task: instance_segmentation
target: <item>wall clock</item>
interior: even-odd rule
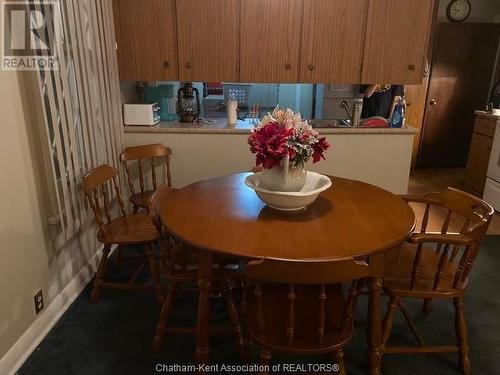
[[[452,22],[462,22],[466,20],[470,16],[471,10],[471,3],[467,0],[452,0],[448,5],[446,11],[447,18]]]

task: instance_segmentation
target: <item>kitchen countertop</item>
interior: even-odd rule
[[[500,115],[495,115],[491,113],[484,111],[480,110],[476,110],[474,113],[478,116],[484,117],[497,120],[500,120]]]
[[[237,124],[229,125],[224,117],[219,119],[212,119],[213,122],[206,124],[183,123],[178,121],[165,121],[153,126],[124,126],[125,133],[186,133],[209,134],[249,134],[258,123],[252,123],[250,119],[243,120],[238,120]],[[414,134],[419,133],[417,129],[407,125],[402,128],[368,128],[358,127],[324,128],[314,128],[321,134]]]

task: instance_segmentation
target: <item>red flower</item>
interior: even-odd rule
[[[318,162],[322,159],[326,159],[324,157],[324,153],[330,146],[325,137],[323,137],[318,139],[318,142],[316,142],[312,145],[313,151],[313,156],[312,154],[313,159],[313,163],[317,163]]]
[[[293,129],[284,127],[275,122],[271,122],[262,127],[255,130],[250,136],[248,140],[251,152],[256,154],[256,165],[262,164],[264,168],[269,169],[276,166],[279,166],[281,160],[288,152],[287,142],[289,138],[293,133]]]

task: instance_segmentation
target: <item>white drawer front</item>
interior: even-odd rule
[[[487,178],[486,181],[483,197],[483,199],[491,205],[495,210],[500,211],[500,183],[496,182],[497,181],[490,179],[492,178]]]

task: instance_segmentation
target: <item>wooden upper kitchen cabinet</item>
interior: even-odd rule
[[[223,82],[239,82],[239,34],[240,0],[178,0],[177,5],[177,21],[179,60],[179,79],[185,81]]]
[[[420,84],[423,78],[426,57],[433,17],[433,13],[435,0],[369,0],[366,30],[366,35],[363,64],[362,83],[393,83]]]
[[[242,0],[241,5],[241,28],[240,35],[241,55],[241,65],[240,78],[242,82],[297,82],[299,77],[299,57],[303,0]]]
[[[360,82],[360,72],[363,53],[364,27],[368,5],[368,0],[304,0],[301,61],[300,74],[300,82],[309,82],[354,83]]]
[[[125,80],[178,80],[178,67],[177,44],[175,13],[175,0],[113,0],[113,5],[120,79]]]

